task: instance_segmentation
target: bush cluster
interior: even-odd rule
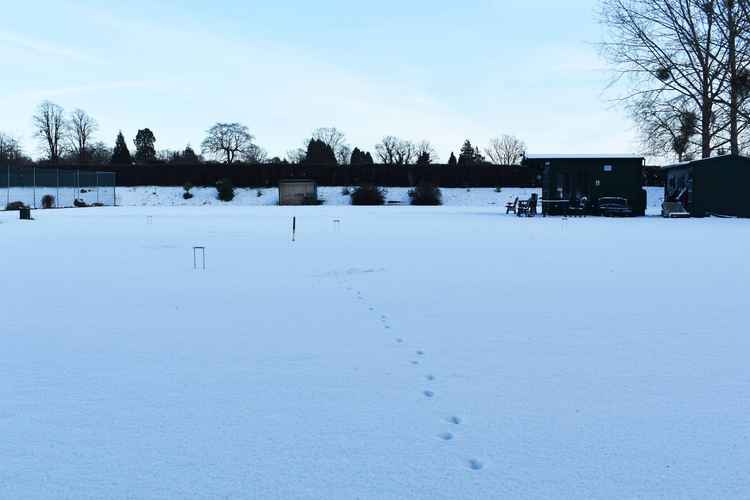
[[[29,208],[23,202],[19,201],[14,201],[7,204],[5,209],[8,211],[18,211],[25,208]]]
[[[351,204],[361,206],[376,206],[385,204],[385,198],[386,194],[385,190],[373,184],[364,184],[357,187],[351,194]]]
[[[55,197],[49,194],[47,194],[42,197],[41,203],[43,209],[49,209],[54,208],[55,204]]]
[[[183,199],[186,200],[192,199],[194,196],[191,192],[194,186],[190,182],[186,182],[183,187],[184,191],[183,195]]]
[[[422,181],[413,189],[409,191],[409,196],[411,201],[411,205],[422,206],[438,206],[442,205],[442,194],[440,189],[435,185],[426,181]]]
[[[217,195],[218,199],[224,202],[231,202],[235,197],[234,187],[232,182],[230,178],[225,178],[220,180],[216,182]]]

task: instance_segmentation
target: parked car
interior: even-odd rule
[[[633,215],[633,211],[630,207],[627,199],[619,197],[604,197],[599,199],[598,207],[601,215],[608,217],[629,217]]]

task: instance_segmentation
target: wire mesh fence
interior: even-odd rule
[[[102,172],[71,169],[63,169],[21,166],[7,166],[0,169],[0,201],[6,206],[16,202],[32,208],[64,208],[78,206],[113,206],[117,205],[116,182],[116,174],[112,172]]]

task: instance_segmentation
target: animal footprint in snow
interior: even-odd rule
[[[474,459],[472,459],[468,461],[469,468],[472,470],[477,471],[483,469],[484,465],[481,461]]]
[[[411,364],[415,366],[419,365],[419,361],[414,360],[410,362],[412,363]]]
[[[452,433],[446,432],[447,433],[442,433],[438,435],[439,438],[445,441],[450,441],[454,439],[454,435]]]
[[[402,338],[398,338],[397,337],[396,342],[400,344],[404,343],[404,340]]]
[[[459,417],[455,416],[452,416],[447,419],[449,423],[456,425],[460,425],[462,421]]]
[[[420,350],[415,353],[419,356],[424,356],[424,351]]]
[[[427,390],[423,392],[424,396],[428,398],[432,398],[436,395],[435,394],[433,391]]]
[[[435,376],[433,375],[426,375],[425,378],[429,381],[433,381],[435,380]]]

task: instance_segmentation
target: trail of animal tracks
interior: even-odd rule
[[[516,219],[489,208],[219,207],[150,207],[35,212],[35,221],[24,223],[2,213],[0,401],[0,498],[473,499],[520,498],[741,498],[750,497],[747,357],[750,341],[743,328],[748,292],[744,271],[750,231],[745,221],[705,220]],[[192,247],[206,247],[206,271],[193,269]],[[291,241],[291,217],[297,217],[296,243]]]

